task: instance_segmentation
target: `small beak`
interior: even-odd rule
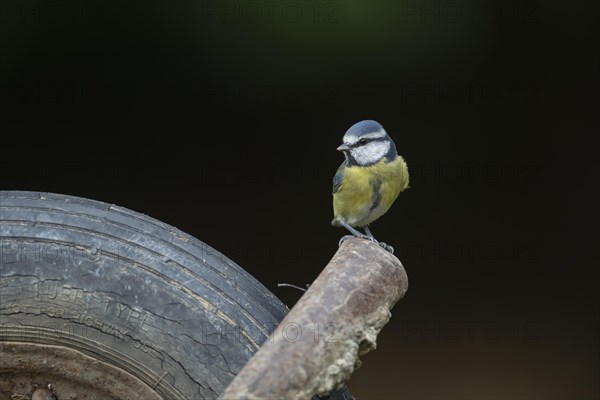
[[[346,144],[343,144],[338,147],[337,148],[338,151],[348,151],[352,149]]]

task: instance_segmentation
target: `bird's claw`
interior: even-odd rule
[[[394,248],[392,246],[385,244],[387,243],[381,242],[377,242],[377,244],[385,250],[391,253],[392,254],[394,254]]]
[[[345,235],[340,239],[338,243],[338,247],[340,247],[344,241],[350,238],[357,237],[373,242],[392,254],[394,254],[394,249],[392,246],[385,244],[387,243],[377,241],[375,238],[364,235],[360,236],[354,235]]]
[[[345,235],[340,239],[338,243],[338,247],[340,247],[345,240],[356,237],[363,239],[368,240],[375,243],[378,243],[375,239],[370,237],[366,235],[359,235],[361,236],[355,235]]]
[[[394,248],[391,246],[386,244],[386,243],[378,241],[374,237],[370,236],[366,236],[365,238],[372,241],[374,243],[378,245],[384,249],[392,254],[394,254]]]
[[[342,243],[346,240],[354,236],[350,235],[343,235],[345,236],[341,237],[338,243],[338,247],[341,247]]]

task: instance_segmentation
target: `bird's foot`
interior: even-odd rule
[[[339,240],[338,247],[341,246],[344,241],[350,238],[356,237],[370,241],[376,244],[392,254],[394,254],[394,249],[392,246],[385,244],[387,243],[377,241],[375,238],[365,235],[357,236],[359,235],[345,235]]]
[[[367,226],[364,227],[366,234],[364,234],[352,227],[345,221],[341,219],[340,224],[350,231],[353,235],[346,235],[341,238],[338,244],[339,247],[346,240],[353,237],[356,237],[368,240],[378,245],[387,251],[393,254],[394,252],[393,247],[386,244],[382,242],[377,241],[372,234]]]
[[[381,242],[376,242],[377,244],[385,250],[391,253],[392,254],[394,254],[394,248],[392,246],[385,244],[387,243]]]
[[[341,238],[338,243],[338,247],[341,246],[344,241],[350,238],[358,237],[359,238],[371,241],[375,243],[377,243],[377,241],[370,237],[366,235],[361,235],[363,234],[359,235],[346,235]]]
[[[383,242],[381,242],[375,239],[369,231],[369,235],[365,235],[365,237],[364,238],[369,240],[383,248],[385,250],[391,253],[392,254],[394,254],[394,248],[391,246]]]

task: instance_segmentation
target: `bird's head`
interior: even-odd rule
[[[376,163],[385,158],[391,161],[397,156],[395,144],[383,128],[378,122],[371,120],[365,120],[357,123],[350,127],[343,137],[343,144],[336,149],[342,151],[350,165],[368,166]]]

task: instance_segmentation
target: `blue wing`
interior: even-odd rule
[[[335,194],[340,188],[342,184],[343,179],[344,171],[347,165],[347,163],[345,160],[339,167],[336,172],[336,173],[333,178],[333,187],[332,192]]]

